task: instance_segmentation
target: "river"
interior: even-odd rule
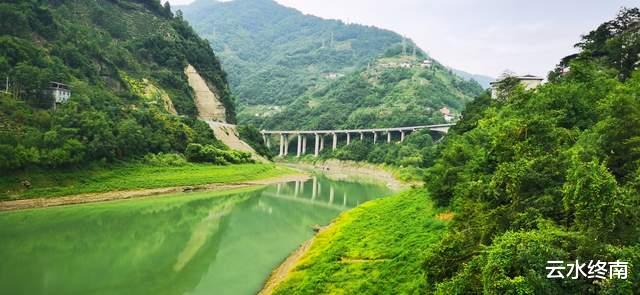
[[[326,225],[341,212],[372,199],[387,195],[391,192],[384,186],[365,183],[330,180],[321,176],[315,176],[307,181],[278,184],[262,188],[231,192],[190,193],[157,198],[121,201],[0,213],[0,288],[2,294],[255,294],[273,269],[301,244],[313,235],[312,225]]]

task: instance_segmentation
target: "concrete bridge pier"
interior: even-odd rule
[[[337,148],[337,134],[335,133],[332,134],[333,139],[332,144],[332,150],[334,150],[334,152]]]
[[[284,134],[280,134],[280,141],[279,152],[279,156],[283,156],[284,154]]]
[[[303,135],[302,142],[302,155],[305,155],[306,153],[306,147],[307,139],[306,135]]]
[[[317,157],[319,153],[319,145],[320,141],[319,136],[316,132],[315,137],[315,145],[314,156]]]
[[[387,131],[387,143],[391,143],[391,131]]]
[[[297,153],[296,157],[300,157],[302,154],[302,136],[303,135],[299,134],[297,136]]]
[[[377,138],[377,132],[373,132],[373,143],[376,144]]]
[[[362,132],[358,133],[360,134],[360,141],[363,141],[364,139],[364,133]]]
[[[325,135],[324,134],[320,134],[320,146],[319,151],[323,151],[325,143],[324,144],[324,139]]]
[[[346,134],[347,136],[347,141],[346,145],[349,145],[351,140],[350,133],[347,132]]]
[[[401,138],[400,142],[402,143],[404,140],[405,136],[405,132],[404,131],[400,131],[401,133]]]
[[[289,143],[289,135],[285,135],[284,152],[284,156],[287,156],[288,155]]]
[[[267,134],[262,134],[263,140],[263,141],[268,149],[270,149],[271,148],[269,136],[265,135]]]

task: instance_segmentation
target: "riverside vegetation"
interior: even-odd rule
[[[246,165],[225,169],[202,164],[190,164],[185,161],[220,165],[253,163],[249,154],[230,150],[216,139],[207,124],[196,119],[197,112],[184,69],[189,63],[196,68],[222,101],[231,122],[235,120],[234,102],[226,82],[226,76],[208,43],[196,35],[180,14],[174,15],[169,5],[162,6],[158,1],[60,1],[52,2],[32,0],[0,3],[0,72],[7,73],[10,91],[0,93],[0,195],[4,198],[46,197],[89,192],[198,184],[206,182],[231,181],[272,176],[285,170],[266,165]],[[68,101],[53,108],[54,99],[47,91],[50,80],[71,85],[72,96]],[[255,130],[245,128],[240,130],[243,137],[255,138]],[[243,169],[245,174],[241,176],[234,169]]]
[[[131,190],[212,184],[235,183],[279,176],[295,172],[272,164],[246,164],[227,166],[214,166],[209,164],[191,163],[186,162],[183,157],[175,156],[182,160],[168,164],[160,164],[143,161],[136,163],[129,162],[106,165],[95,164],[81,169],[76,168],[58,169],[53,174],[51,170],[43,169],[35,169],[28,172],[22,172],[0,177],[0,200],[57,197],[71,195],[91,193],[101,193],[113,191]],[[29,179],[32,188],[26,188],[20,184],[23,179]]]
[[[334,293],[357,294],[379,293],[408,294],[425,288],[423,264],[427,249],[441,238],[447,227],[447,222],[435,218],[438,212],[433,203],[424,199],[425,190],[411,190],[400,194],[366,203],[341,215],[328,229],[317,235],[311,248],[298,263],[296,269],[288,275],[288,279],[276,289],[275,294],[330,294]]]
[[[366,204],[363,209],[342,216],[330,230],[319,236],[319,240],[280,286],[276,293],[312,294],[342,289],[368,295],[391,289],[393,293],[484,294],[635,294],[640,283],[640,139],[640,61],[639,9],[622,9],[616,19],[605,23],[583,37],[577,45],[581,53],[564,59],[549,75],[549,83],[529,92],[516,84],[507,84],[501,97],[494,101],[485,94],[468,105],[463,119],[437,149],[435,162],[426,169],[426,191],[414,191],[420,198],[396,197]],[[629,276],[626,280],[608,279],[597,282],[589,279],[569,280],[547,279],[547,260],[586,261],[598,259],[602,261],[625,261],[629,263]],[[427,206],[431,198],[439,208],[450,208],[452,220],[443,233],[431,227],[433,211],[420,212],[416,206]],[[382,279],[396,261],[406,261]],[[427,245],[407,243],[418,239],[431,242]],[[421,267],[415,270],[413,260],[420,259]],[[355,239],[351,235],[355,232],[364,233]],[[380,216],[386,207],[394,209]]]

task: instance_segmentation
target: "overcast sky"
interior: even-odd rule
[[[548,0],[528,1],[506,0],[341,0],[275,0],[283,5],[295,8],[305,13],[327,18],[338,19],[349,22],[371,25],[395,31],[413,40],[433,57],[446,65],[472,73],[483,74],[496,77],[507,68],[519,74],[533,74],[545,76],[561,58],[575,52],[573,45],[579,41],[580,35],[587,33],[601,23],[614,17],[621,6],[629,7],[640,6],[640,0]],[[169,0],[173,5],[190,3],[194,0]]]

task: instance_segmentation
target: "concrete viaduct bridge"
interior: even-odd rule
[[[350,145],[353,135],[359,136],[359,140],[364,140],[366,134],[372,135],[374,145],[378,140],[378,135],[386,136],[386,142],[391,144],[392,138],[392,133],[400,134],[400,142],[404,141],[405,135],[411,132],[426,129],[434,132],[447,133],[449,129],[456,124],[439,124],[437,125],[429,125],[405,127],[365,129],[326,130],[292,131],[273,131],[265,130],[261,131],[265,143],[270,149],[271,145],[270,137],[275,136],[279,136],[279,156],[288,156],[289,142],[292,137],[297,137],[297,148],[296,157],[299,157],[307,153],[307,136],[314,136],[314,156],[318,156],[320,151],[324,150],[325,142],[325,137],[332,136],[332,147],[334,151],[337,147],[339,135],[346,135],[346,145]]]

